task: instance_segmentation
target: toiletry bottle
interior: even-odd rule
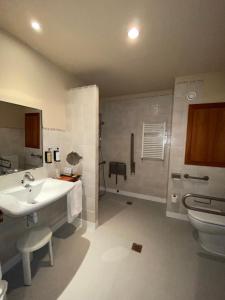
[[[56,178],[60,178],[60,171],[57,167],[55,170]]]
[[[48,163],[52,163],[52,155],[51,148],[48,148],[48,151],[45,151],[45,162]]]
[[[55,151],[54,149],[54,161],[56,162],[60,162],[60,152],[58,147]]]

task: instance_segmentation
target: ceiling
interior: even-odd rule
[[[4,0],[0,0],[0,26],[23,41],[55,63],[67,70],[74,73],[78,78],[86,84],[99,84],[101,96],[113,96],[136,93],[142,93],[152,91],[172,88],[175,76],[189,75],[197,73],[225,70],[225,0],[123,0]],[[137,25],[140,29],[140,36],[138,40],[132,42],[127,39],[127,29],[133,25]],[[36,19],[43,25],[43,31],[40,35],[31,30],[30,19]]]

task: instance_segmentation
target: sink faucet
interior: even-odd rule
[[[26,180],[33,181],[35,180],[34,176],[31,174],[32,173],[28,171],[26,172],[25,173],[22,180],[21,181],[22,184],[26,183],[25,182]],[[25,184],[26,185],[24,186],[29,188],[30,186],[30,184]]]

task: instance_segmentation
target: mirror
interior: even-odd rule
[[[66,160],[69,164],[74,166],[79,163],[80,159],[82,159],[82,158],[78,153],[74,152],[71,152],[67,155]]]
[[[39,167],[43,167],[43,153],[42,148],[43,143],[42,138],[42,111],[37,109],[0,101],[0,175],[10,174],[12,173]]]

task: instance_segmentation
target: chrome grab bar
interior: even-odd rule
[[[189,175],[190,174],[184,174],[184,178],[187,179],[195,179],[199,180],[208,181],[209,180],[209,176],[198,177]]]
[[[225,216],[225,211],[216,211],[205,208],[194,207],[190,205],[189,206],[186,202],[187,199],[192,197],[193,198],[205,199],[209,200],[213,200],[219,202],[224,202],[225,204],[225,198],[221,198],[210,196],[201,195],[197,194],[187,193],[189,194],[185,194],[182,198],[183,205],[188,209],[212,214]]]
[[[10,169],[11,167],[11,161],[7,159],[5,159],[1,157],[0,158],[0,167],[2,167]]]
[[[31,155],[30,153],[31,157],[36,157],[40,159],[44,158],[43,157],[41,154],[37,154],[31,153]]]

